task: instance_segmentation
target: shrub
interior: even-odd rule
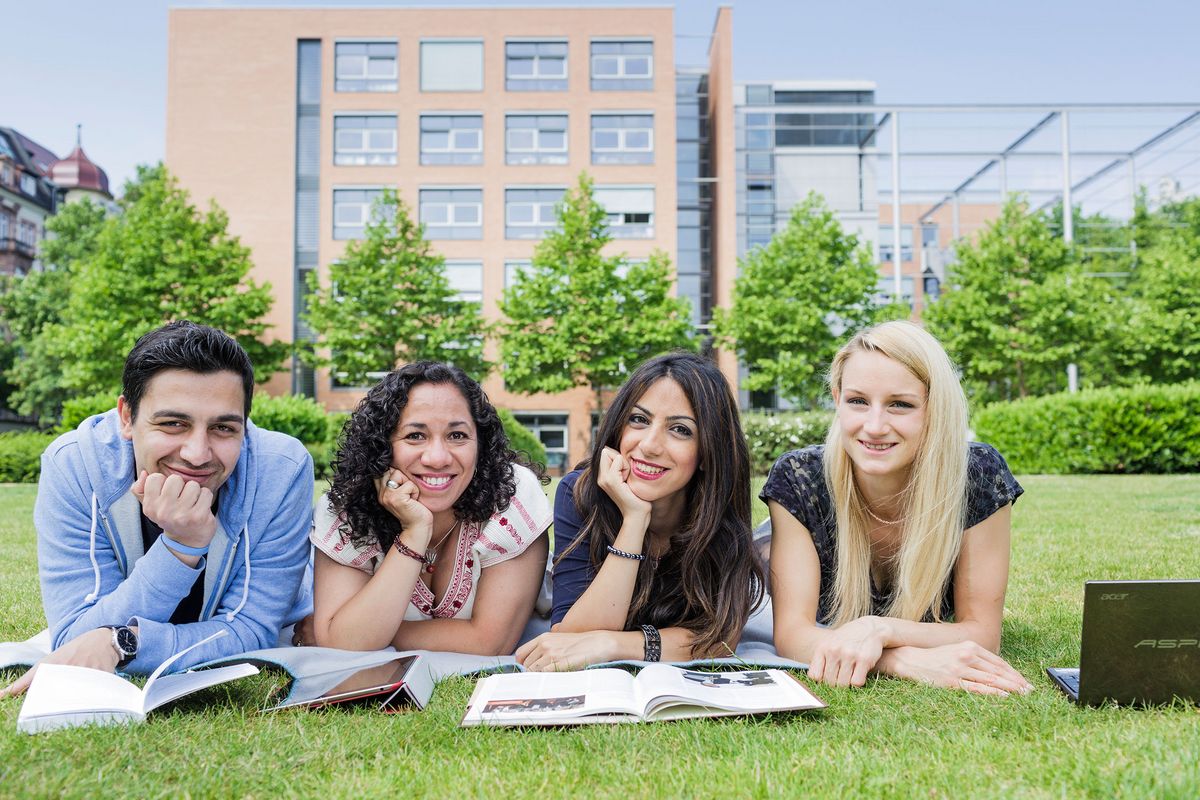
[[[777,459],[786,452],[810,445],[823,443],[833,414],[828,411],[810,411],[800,413],[776,415],[746,414],[742,416],[742,424],[749,451],[752,475],[765,475]]]
[[[509,441],[509,445],[512,450],[523,453],[531,460],[546,465],[546,454],[544,446],[534,433],[517,421],[512,412],[507,409],[498,408],[497,410]]]
[[[40,473],[40,457],[48,445],[58,436],[54,433],[26,432],[8,432],[0,434],[0,482],[11,482],[32,483],[37,481]]]
[[[1061,474],[1084,473],[1161,473],[1200,471],[1200,381],[1181,384],[1090,390],[1072,394],[1059,394],[988,405],[974,416],[975,437],[996,447],[1006,458],[1013,472]]]
[[[92,394],[66,400],[63,405],[61,421],[56,430],[60,433],[75,430],[83,420],[94,415],[103,413],[116,407],[120,391],[111,391]]]
[[[277,396],[259,395],[254,398],[252,409],[251,418],[258,427],[291,435],[306,445],[324,444],[328,442],[330,426],[329,416],[323,407],[311,398],[294,395],[285,395]]]

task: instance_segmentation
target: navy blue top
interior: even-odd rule
[[[836,523],[832,500],[824,476],[823,445],[815,445],[784,454],[773,466],[760,495],[764,503],[769,500],[777,502],[808,529],[818,555],[820,567],[820,590],[817,622],[829,625],[836,560]],[[1004,506],[1014,502],[1024,491],[1011,473],[1002,455],[989,445],[972,441],[969,445],[964,531],[982,522]],[[872,580],[872,614],[881,614],[890,599],[890,592],[884,587],[877,587]],[[941,615],[943,619],[952,618],[954,610],[952,572],[948,580]]]
[[[554,502],[554,551],[556,563],[553,569],[553,604],[551,623],[555,624],[561,621],[572,606],[588,587],[595,576],[590,559],[590,541],[585,541],[559,561],[558,554],[564,553],[578,535],[584,521],[576,508],[573,495],[581,470],[575,470],[564,477],[558,485]]]

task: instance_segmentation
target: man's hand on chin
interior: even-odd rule
[[[194,481],[186,481],[177,475],[165,476],[160,473],[148,473],[143,470],[131,490],[141,503],[143,514],[161,527],[165,536],[170,540],[191,548],[207,548],[216,532],[216,518],[212,511],[213,497],[212,491]],[[185,563],[193,567],[199,562],[199,556],[191,556],[172,551]]]

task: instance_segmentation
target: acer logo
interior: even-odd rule
[[[1130,595],[1127,593],[1110,593],[1106,594],[1102,594],[1099,598],[1103,601],[1119,601],[1125,599]]]
[[[1173,649],[1193,647],[1200,648],[1200,642],[1195,638],[1187,639],[1149,639],[1140,641],[1135,645],[1135,649],[1145,647],[1160,649]]]

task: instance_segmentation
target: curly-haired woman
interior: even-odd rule
[[[345,427],[330,491],[318,502],[311,539],[316,546],[313,629],[317,645],[356,650],[396,648],[495,654],[511,653],[532,611],[546,565],[548,545],[545,534],[553,518],[537,472],[516,462],[498,416],[479,384],[451,365],[425,361],[409,364],[388,374],[361,402]]]
[[[735,400],[727,382],[714,363],[696,354],[679,352],[658,356],[639,367],[618,393],[600,425],[591,459],[559,483],[555,506],[555,552],[553,630],[523,645],[515,656],[529,670],[563,670],[609,660],[632,659],[678,661],[732,653],[751,612],[763,599],[764,577],[751,540],[749,460]]]

